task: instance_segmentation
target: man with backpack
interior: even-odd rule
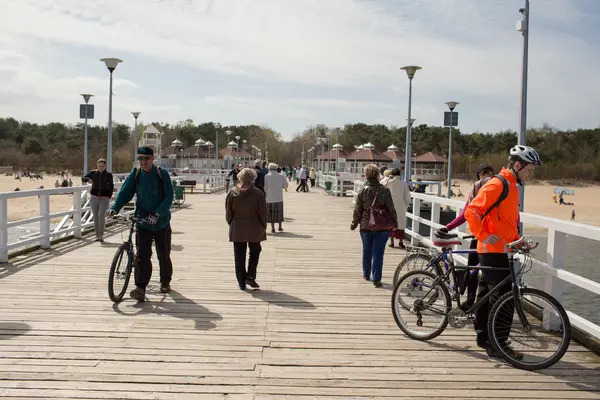
[[[170,258],[171,242],[170,211],[174,196],[171,179],[167,171],[153,164],[154,152],[151,147],[140,147],[137,151],[137,156],[140,166],[129,174],[117,196],[113,205],[107,213],[110,217],[116,214],[136,195],[135,213],[136,217],[145,220],[137,225],[136,239],[137,255],[135,274],[135,282],[136,288],[129,293],[132,298],[139,301],[145,301],[145,290],[151,278],[152,272],[151,256],[152,252],[152,244],[154,240],[160,268],[161,293],[167,293],[171,290],[170,283],[172,276],[172,263]]]
[[[541,165],[539,154],[532,147],[517,145],[510,149],[509,163],[506,168],[502,169],[497,179],[491,179],[479,191],[475,197],[466,208],[465,217],[473,234],[478,240],[477,250],[480,266],[503,267],[507,270],[482,270],[477,297],[478,302],[510,274],[509,267],[509,260],[506,245],[519,238],[519,200],[518,185],[527,180],[537,166]],[[500,354],[490,346],[488,332],[488,319],[490,310],[501,295],[510,291],[512,286],[509,282],[483,302],[479,306],[475,313],[474,325],[477,336],[477,345],[485,349],[489,357],[501,358]],[[513,353],[513,357],[519,359],[523,356],[510,348],[507,342],[512,324],[514,310],[507,306],[506,310],[509,316],[505,325],[499,326],[496,334],[505,351]]]
[[[444,227],[440,228],[440,231],[446,233],[464,224],[466,220],[464,215],[467,207],[474,197],[475,198],[479,191],[490,179],[494,175],[494,171],[493,167],[487,164],[480,164],[476,172],[477,180],[469,194],[464,208],[458,216]],[[460,305],[464,312],[467,310],[475,303],[478,283],[478,269],[468,269],[464,271],[457,271],[460,283],[459,284],[461,295],[467,290],[467,300]],[[473,253],[468,256],[467,266],[475,266],[479,263],[477,253]],[[471,241],[470,249],[476,249],[479,242],[475,239]]]

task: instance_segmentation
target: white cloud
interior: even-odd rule
[[[303,125],[324,122],[341,124],[359,116],[367,122],[392,121],[404,124],[408,83],[400,65],[415,63],[424,67],[414,80],[415,112],[421,123],[439,123],[444,102],[452,98],[461,102],[463,129],[490,131],[517,127],[522,39],[514,29],[522,0],[329,0],[325,1],[305,0],[87,0],[84,7],[79,0],[1,0],[0,47],[22,51],[0,53],[0,74],[12,80],[4,92],[66,100],[81,91],[107,92],[105,76],[70,75],[62,77],[48,71],[44,64],[32,66],[30,60],[42,54],[45,61],[59,58],[47,49],[57,47],[71,55],[84,48],[100,57],[110,55],[126,59],[120,70],[131,71],[160,67],[130,63],[125,56],[141,56],[169,64],[170,84],[184,89],[190,82],[177,81],[177,69],[183,66],[248,80],[248,87],[260,82],[262,90],[251,96],[226,90],[222,93],[200,88],[193,98],[169,100],[179,105],[159,105],[164,94],[158,91],[156,82],[115,79],[116,107],[143,108],[144,114],[159,113],[161,118],[222,118],[240,123],[276,120],[282,130],[303,129]],[[530,71],[530,123],[549,122],[561,127],[595,126],[595,97],[600,88],[600,53],[597,43],[576,30],[580,21],[591,16],[583,8],[584,3],[570,0],[532,1],[532,21]],[[558,104],[563,103],[569,114],[555,111]],[[125,109],[115,114],[126,119]],[[208,109],[196,108],[201,101]],[[72,114],[57,111],[57,116]],[[138,100],[143,92],[147,100]]]

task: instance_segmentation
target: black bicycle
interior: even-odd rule
[[[448,290],[447,283],[449,277],[456,279],[456,269],[464,269],[450,262],[448,271],[439,275],[430,271],[420,270],[411,271],[400,277],[394,288],[392,299],[392,312],[397,325],[406,335],[416,340],[430,340],[440,335],[449,324],[454,328],[462,328],[474,320],[474,314],[480,304],[506,285],[512,284],[512,290],[500,296],[493,305],[488,318],[489,341],[493,348],[497,352],[510,364],[520,369],[535,370],[547,368],[560,360],[569,347],[571,328],[567,313],[558,301],[543,291],[526,287],[521,280],[523,274],[531,268],[532,260],[529,254],[537,245],[522,238],[507,245],[510,254],[509,261],[509,275],[482,298],[465,311],[460,308],[460,293],[456,293],[458,307],[453,307],[452,298]],[[476,266],[481,270],[507,270],[500,267]],[[451,245],[462,243],[455,238],[444,239]],[[519,263],[515,260],[517,254],[523,255],[523,262]],[[533,345],[531,350],[526,352],[521,350],[526,345]],[[430,321],[430,318],[441,318],[438,322]],[[431,331],[419,331],[420,327]],[[556,350],[549,350],[552,345]]]
[[[116,252],[111,265],[108,283],[108,291],[109,297],[113,302],[117,303],[121,301],[128,287],[129,282],[135,263],[135,247],[133,243],[133,235],[136,229],[137,223],[144,223],[147,219],[139,219],[133,215],[126,215],[124,216],[118,215],[113,218],[119,222],[129,225],[128,240],[120,245]]]

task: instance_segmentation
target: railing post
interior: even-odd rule
[[[8,262],[8,225],[8,202],[6,197],[2,197],[0,200],[0,263]]]
[[[203,176],[202,178],[203,182],[203,194],[207,194],[207,178],[206,180]]]
[[[546,258],[549,265],[558,270],[563,269],[565,264],[566,244],[566,233],[550,229],[548,231],[547,254]],[[552,296],[562,304],[564,285],[563,281],[557,277],[547,274],[545,277],[545,285],[544,290]],[[543,309],[543,324],[546,329],[560,329],[559,323],[559,319],[547,309]]]
[[[411,244],[414,246],[418,245],[418,238],[415,236],[419,234],[419,229],[420,225],[419,221],[414,218],[412,220],[412,225],[411,229],[413,233],[412,237],[411,238]],[[420,213],[421,199],[414,197],[413,200],[413,215],[417,217],[420,217]]]
[[[440,218],[441,205],[440,204],[433,201],[432,200],[431,213],[431,221],[439,224]],[[434,241],[435,237],[434,235],[435,229],[432,227],[430,227],[430,241]]]
[[[82,196],[82,192],[77,191],[72,193],[72,220],[73,236],[76,238],[81,238],[82,234],[82,215],[81,208]]]
[[[40,246],[42,249],[46,249],[50,248],[50,207],[49,194],[42,194],[39,196],[40,206],[40,214],[43,218],[40,222],[40,232],[41,236],[40,242]]]

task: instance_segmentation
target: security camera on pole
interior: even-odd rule
[[[94,119],[94,105],[88,104],[89,101],[93,94],[81,94],[84,100],[85,104],[80,104],[80,118],[85,120],[84,125],[84,155],[83,176],[87,175],[88,169],[88,119]]]
[[[107,153],[107,171],[112,172],[112,97],[113,93],[112,89],[113,83],[113,73],[118,64],[122,62],[122,60],[115,58],[104,58],[99,61],[104,62],[106,66],[110,73],[109,94],[109,111],[108,130]]]
[[[455,101],[450,101],[445,103],[449,108],[450,112],[444,112],[444,126],[449,126],[449,138],[448,161],[448,176],[447,180],[448,188],[447,197],[449,200],[452,196],[452,184],[451,180],[452,170],[452,127],[458,125],[458,113],[452,112],[459,103]]]

